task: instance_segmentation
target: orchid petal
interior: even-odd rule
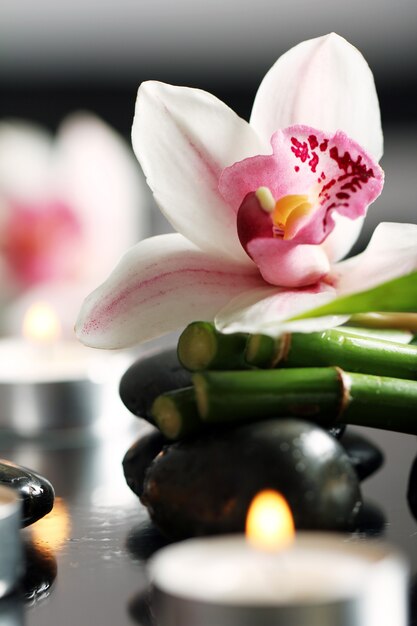
[[[183,326],[196,319],[211,320],[217,311],[235,296],[263,283],[254,267],[245,268],[239,263],[220,259],[214,255],[207,255],[179,234],[168,234],[144,240],[129,250],[104,284],[91,294],[84,303],[76,327],[78,338],[88,346],[102,348],[117,348],[126,347],[138,342],[147,340]]]
[[[139,89],[132,135],[133,146],[156,200],[162,211],[175,229],[205,251],[220,254],[224,258],[232,257],[246,264],[250,262],[241,247],[236,233],[235,215],[218,191],[218,180],[223,169],[252,154],[268,152],[268,144],[259,139],[253,129],[217,98],[203,91],[184,87],[176,87],[156,82],[145,82]]]
[[[337,264],[334,268],[333,274],[336,280],[338,295],[345,295],[370,289],[382,283],[407,274],[417,270],[417,225],[412,224],[392,223],[384,222],[377,226],[365,251],[355,257]]]
[[[360,52],[339,35],[332,34],[302,42],[281,56],[264,78],[256,95],[251,118],[251,123],[261,136],[268,140],[276,130],[295,124],[307,124],[330,133],[342,130],[360,144],[379,161],[383,153],[383,142],[379,106],[372,72]]]
[[[363,226],[364,218],[359,218],[352,220],[333,211],[332,218],[335,224],[333,231],[328,235],[321,245],[329,260],[334,263],[345,257],[357,240]]]
[[[336,290],[323,282],[313,287],[295,290],[288,290],[269,288],[254,289],[236,297],[215,316],[215,323],[218,330],[226,333],[241,332],[266,334],[272,336],[276,336],[284,332],[312,332],[339,325],[347,321],[349,316],[332,316],[296,321],[286,321],[291,317],[311,308],[320,306],[335,299]]]
[[[64,198],[77,215],[82,229],[78,253],[83,279],[95,284],[103,281],[124,252],[136,242],[148,234],[148,219],[145,192],[133,153],[112,129],[95,116],[87,114],[76,114],[67,119],[59,130],[56,147],[55,174],[56,196]],[[117,225],[117,237],[114,233]]]

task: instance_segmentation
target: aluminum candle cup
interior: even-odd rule
[[[93,351],[73,341],[61,340],[61,323],[56,313],[47,302],[34,302],[28,309],[24,317],[22,327],[22,336],[18,338],[7,338],[0,341],[0,428],[25,436],[43,435],[50,431],[76,429],[91,423],[97,417],[99,393],[102,386],[93,382],[94,368],[97,364],[97,359],[92,356]]]
[[[342,536],[320,533],[299,533],[290,547],[278,552],[265,552],[254,548],[240,535],[188,540],[163,549],[151,560],[149,570],[154,592],[154,609],[159,626],[298,626],[407,626],[407,599],[406,594],[408,569],[402,557],[385,544],[369,542],[347,542]]]
[[[88,425],[99,415],[102,385],[92,379],[94,364],[90,351],[75,342],[57,341],[50,345],[35,345],[23,339],[5,339],[0,342],[0,429],[5,429],[23,436],[33,436],[44,433],[49,430],[74,429]]]
[[[15,587],[19,579],[23,572],[23,553],[20,532],[22,517],[21,506],[21,502],[16,492],[8,487],[0,486],[0,598],[11,592]]]

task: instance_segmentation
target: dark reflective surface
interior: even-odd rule
[[[26,539],[24,547],[25,569],[25,573],[21,582],[20,591],[27,606],[34,606],[49,597],[57,574],[57,562],[53,551],[46,546],[39,543],[35,543],[30,539]]]
[[[131,624],[151,625],[153,621],[147,593],[146,562],[150,555],[167,542],[152,525],[144,509],[125,483],[121,462],[126,450],[137,438],[144,425],[127,414],[120,405],[120,412],[114,414],[114,421],[99,435],[93,436],[82,432],[71,438],[47,437],[34,441],[3,440],[0,446],[0,456],[32,468],[51,480],[56,490],[56,503],[52,513],[24,531],[28,566],[26,577],[19,592],[5,602],[0,602],[0,626],[72,626],[76,625],[125,626]],[[417,523],[407,503],[417,486],[413,476],[409,487],[409,476],[417,451],[416,438],[393,433],[356,429],[381,447],[385,454],[385,463],[377,473],[362,484],[365,506],[357,533],[362,536],[381,536],[403,550],[411,563],[411,605],[414,611],[409,624],[417,624]]]

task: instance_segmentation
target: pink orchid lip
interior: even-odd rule
[[[237,226],[238,236],[242,246],[252,259],[249,249],[250,242],[257,238],[267,239],[272,238],[287,241],[296,240],[298,232],[314,216],[318,203],[318,195],[296,194],[291,194],[275,200],[268,187],[260,187],[254,192],[247,194],[239,208],[237,215]]]
[[[317,210],[311,213],[308,219],[303,219],[291,238],[300,233],[300,243],[320,244],[334,228],[333,211],[354,220],[364,215],[368,206],[375,200],[382,190],[384,177],[381,168],[363,148],[341,131],[337,131],[332,137],[321,131],[310,127],[299,125],[276,131],[271,139],[272,154],[249,157],[224,169],[219,180],[219,189],[223,197],[237,213],[246,195],[262,187],[269,188],[276,202],[287,196],[308,196],[308,201],[317,206]]]
[[[219,188],[223,196],[237,212],[237,233],[242,247],[258,267],[261,274],[268,283],[279,286],[306,286],[324,277],[329,269],[329,260],[322,245],[335,226],[335,213],[353,220],[364,216],[369,204],[379,195],[383,185],[383,172],[363,148],[340,131],[330,136],[321,131],[305,126],[295,126],[275,132],[271,139],[272,154],[255,156],[243,160],[223,170],[219,183]],[[295,246],[302,246],[299,251],[295,252]]]
[[[299,244],[291,240],[285,240],[275,226],[270,212],[264,209],[257,193],[249,193],[245,198],[238,212],[237,219],[237,228],[239,239],[248,256],[254,260],[262,276],[267,283],[283,287],[303,287],[314,284],[328,274],[330,266],[327,255],[320,246],[305,244]]]

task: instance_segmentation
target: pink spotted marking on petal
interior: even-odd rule
[[[306,141],[302,142],[295,137],[291,137],[291,141],[292,145],[291,150],[295,155],[298,158],[304,163],[306,162],[309,157],[309,149]]]
[[[319,162],[319,158],[316,152],[312,152],[312,156],[309,162],[312,172],[316,173],[317,166]]]
[[[312,172],[316,173],[320,159],[314,148],[319,146],[322,153],[328,152],[328,156],[337,164],[338,169],[342,172],[322,187],[318,195],[320,205],[325,206],[326,214],[323,219],[323,226],[332,227],[333,220],[327,219],[327,215],[331,210],[336,209],[343,215],[350,217],[359,217],[364,214],[369,203],[364,204],[362,208],[354,207],[353,216],[348,214],[352,205],[350,201],[352,195],[362,191],[370,179],[376,178],[374,171],[374,163],[369,168],[365,161],[367,154],[360,152],[354,159],[347,149],[340,155],[338,145],[332,145],[337,139],[342,143],[351,142],[343,133],[339,132],[331,139],[326,137],[319,142],[316,134],[309,134],[307,142],[295,136],[291,136],[292,151],[303,163],[307,162]],[[319,183],[327,177],[323,170],[317,182]],[[328,192],[336,184],[338,191]],[[323,235],[329,234],[324,228]],[[355,150],[358,152],[358,146],[354,145]],[[368,164],[370,160],[368,156]]]

